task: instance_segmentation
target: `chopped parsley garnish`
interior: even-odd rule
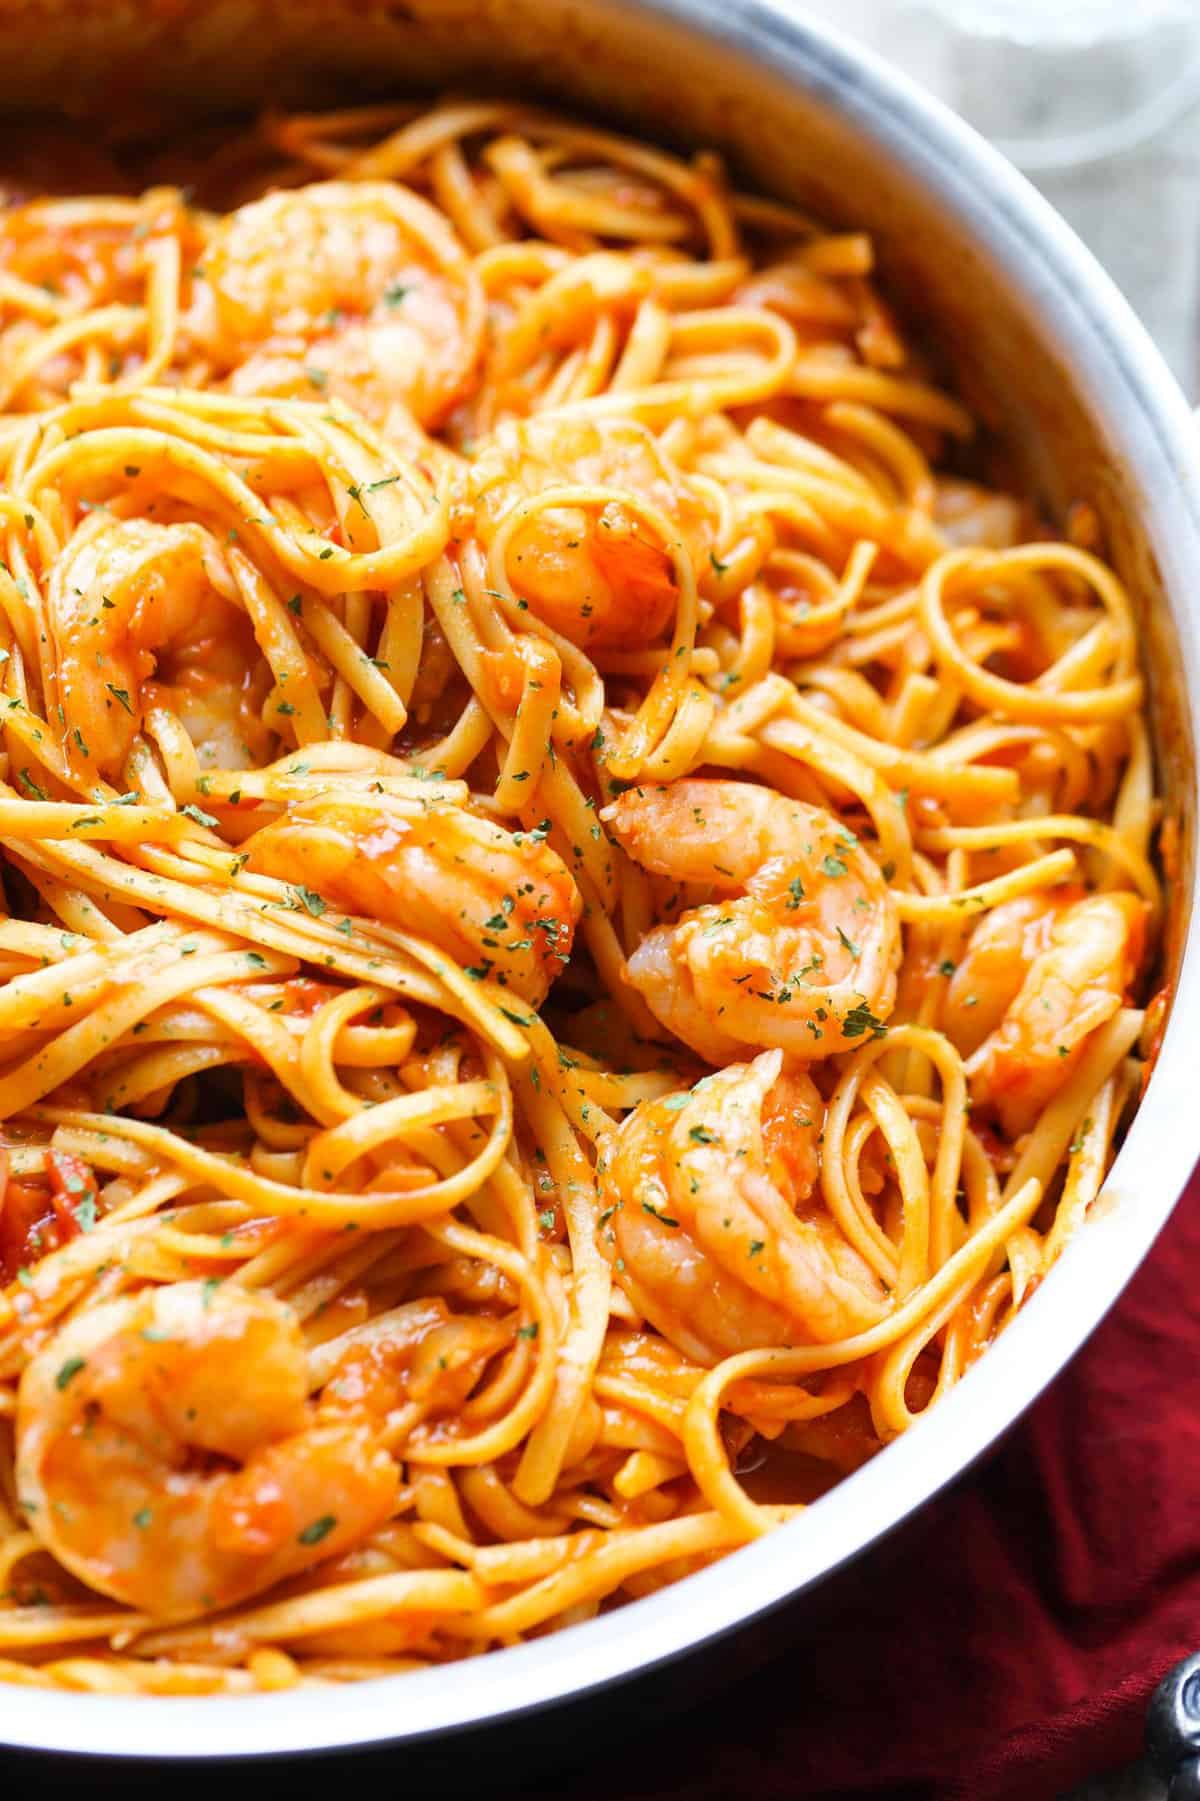
[[[848,1038],[856,1038],[869,1032],[876,1037],[884,1037],[887,1027],[870,1010],[866,1003],[859,1003],[848,1011],[843,1020],[842,1025],[843,1035]]]
[[[318,1544],[334,1529],[337,1523],[336,1515],[327,1514],[313,1521],[303,1528],[298,1535],[298,1542],[306,1546]]]
[[[292,910],[298,910],[302,908],[314,917],[321,917],[327,910],[327,903],[321,895],[305,885],[288,885],[287,892]]]

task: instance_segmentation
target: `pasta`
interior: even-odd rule
[[[1057,536],[1026,501],[959,474],[972,419],[935,381],[873,284],[871,244],[732,187],[724,170],[508,102],[457,101],[265,118],[210,159],[199,204],[168,157],[146,165],[157,186],[98,198],[14,198],[0,221],[0,847],[5,905],[0,923],[0,1677],[102,1693],[238,1693],[369,1678],[512,1644],[653,1591],[793,1517],[935,1405],[1027,1301],[1094,1202],[1142,1078],[1163,1003],[1143,1007],[1162,903],[1153,845],[1159,818],[1132,611],[1084,505]]]

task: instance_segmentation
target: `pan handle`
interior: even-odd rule
[[[1196,1653],[1176,1664],[1161,1681],[1149,1704],[1146,1725],[1146,1742],[1148,1761],[1167,1786],[1168,1801],[1200,1801],[1200,1653]]]

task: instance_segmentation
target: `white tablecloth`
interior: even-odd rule
[[[1156,139],[1134,151],[1081,169],[1038,175],[1037,184],[1103,262],[1138,311],[1191,398],[1200,396],[1200,108],[1195,108]],[[919,8],[896,0],[808,0],[796,10],[807,12],[868,43],[952,104],[955,93],[954,71],[947,61],[946,40]]]

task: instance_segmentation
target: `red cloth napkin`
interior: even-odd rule
[[[1200,1639],[1200,1171],[1145,1264],[1073,1365],[985,1463],[864,1558],[794,1605],[795,1646],[687,1715],[664,1721],[653,1737],[596,1762],[569,1783],[572,1801],[719,1801],[739,1795],[761,1801],[1042,1801],[1139,1755],[1145,1704],[1161,1674]]]

